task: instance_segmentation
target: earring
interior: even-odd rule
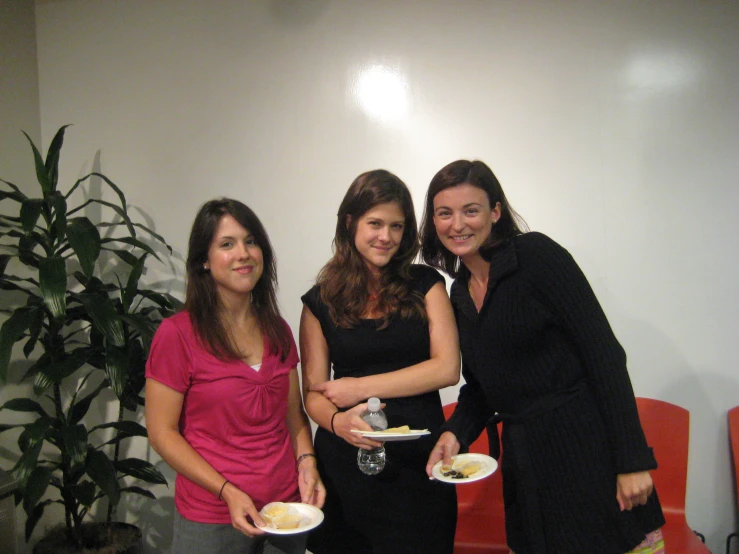
[[[207,264],[203,264],[203,270],[207,272],[208,270],[209,272],[209,266],[208,268]]]

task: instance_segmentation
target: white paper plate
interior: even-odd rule
[[[292,529],[279,529],[270,525],[264,526],[255,526],[258,528],[270,534],[283,535],[287,535],[303,533],[312,530],[322,523],[324,516],[323,512],[319,509],[309,504],[297,503],[284,503],[294,509],[305,518],[309,519],[311,523]]]
[[[432,469],[432,474],[434,478],[445,483],[455,484],[462,484],[469,483],[483,479],[493,474],[498,469],[498,462],[493,458],[486,455],[475,453],[469,453],[467,454],[462,454],[452,457],[452,461],[453,467],[472,461],[477,461],[483,464],[483,468],[469,477],[456,479],[444,476],[441,471],[442,461],[437,462]]]
[[[364,431],[352,429],[351,432],[359,434],[363,437],[379,441],[387,442],[406,441],[418,439],[422,436],[429,435],[431,431],[425,430],[412,430],[408,433],[390,433],[378,431]]]

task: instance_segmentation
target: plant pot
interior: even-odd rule
[[[143,553],[142,544],[142,531],[134,525],[114,521],[109,527],[104,523],[87,523],[82,525],[82,531],[85,547],[78,547],[72,544],[67,535],[66,528],[62,527],[53,530],[34,546],[32,554],[139,554]]]

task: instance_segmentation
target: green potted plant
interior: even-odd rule
[[[0,203],[14,206],[12,213],[0,212],[0,289],[4,290],[1,310],[10,315],[0,328],[0,384],[7,381],[12,347],[21,341],[23,353],[32,363],[22,380],[33,381],[34,397],[15,398],[5,402],[0,411],[22,412],[30,420],[22,424],[0,424],[0,432],[22,426],[18,442],[20,457],[11,470],[19,485],[15,502],[22,501],[27,517],[24,536],[28,542],[46,507],[53,502],[64,505],[65,520],[60,537],[51,537],[53,552],[64,552],[60,542],[67,541],[73,552],[105,546],[121,524],[113,525],[114,513],[122,494],[136,494],[154,498],[150,491],[131,484],[132,480],[167,484],[163,474],[149,462],[136,458],[122,458],[121,442],[130,437],[147,436],[145,428],[125,415],[136,412],[143,403],[144,368],[150,342],[161,319],[179,309],[182,304],[170,295],[142,288],[140,279],[150,258],[161,260],[154,247],[171,249],[164,239],[145,226],[130,219],[124,194],[106,175],[94,171],[75,182],[65,193],[58,188],[58,166],[66,125],[58,130],[44,159],[29,136],[40,190],[38,197],[28,197],[15,185],[0,178]],[[94,425],[87,410],[96,402],[118,402],[116,419]],[[94,504],[107,497],[106,523],[88,523]],[[85,208],[93,204],[111,215],[110,221],[93,222],[84,215]],[[114,193],[117,203],[96,197],[89,184],[98,182]],[[33,552],[42,552],[43,539]]]

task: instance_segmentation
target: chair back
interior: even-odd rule
[[[648,443],[652,447],[659,466],[657,470],[651,472],[663,509],[685,512],[685,503],[687,479],[689,438],[689,411],[679,406],[660,400],[646,398],[636,398],[640,420]]]
[[[638,397],[636,400],[640,421],[648,443],[653,449],[659,468],[650,472],[661,503],[666,522],[662,529],[665,542],[665,551],[676,554],[696,553],[710,554],[710,550],[701,541],[688,524],[685,514],[685,505],[687,482],[690,419],[688,409],[660,400]]]
[[[739,506],[739,406],[737,406],[728,411],[729,433],[732,456],[734,478],[737,496],[737,506]]]

